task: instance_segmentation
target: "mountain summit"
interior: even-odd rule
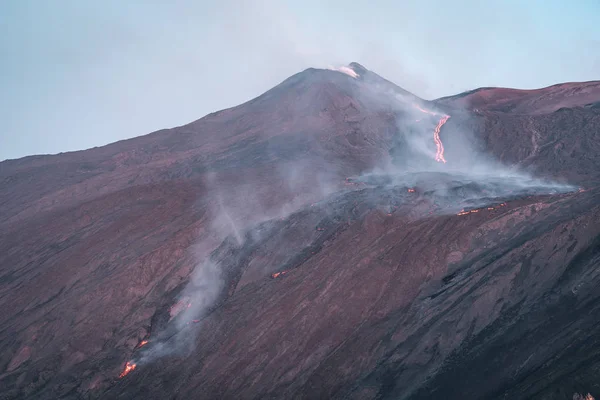
[[[9,399],[216,398],[495,399],[561,399],[588,392],[597,397],[598,345],[600,262],[600,116],[598,83],[564,84],[534,91],[483,89],[433,101],[422,100],[359,64],[351,63],[345,69],[307,69],[242,105],[213,113],[186,125],[84,151],[0,162],[0,367],[0,397]]]

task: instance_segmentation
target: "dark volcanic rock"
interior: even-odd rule
[[[340,72],[309,69],[286,80],[272,90],[240,106],[217,112],[187,125],[85,151],[0,162],[0,307],[0,397],[8,399],[151,398],[298,398],[415,399],[436,398],[561,399],[585,392],[599,397],[598,296],[600,253],[600,136],[600,95],[597,82],[563,84],[535,91],[487,88],[432,102],[422,100],[353,62],[358,79]],[[451,116],[440,132],[448,164],[435,163],[434,129],[443,113]],[[218,269],[218,285],[209,288],[196,274],[206,262]],[[585,188],[555,185],[517,175],[516,170]],[[136,369],[119,380],[126,361],[136,362]],[[186,303],[207,302],[195,311],[185,311]],[[418,106],[437,115],[420,113]]]

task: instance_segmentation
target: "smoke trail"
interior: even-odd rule
[[[259,241],[263,232],[256,228],[259,223],[269,220],[284,218],[318,199],[322,198],[335,191],[335,186],[331,183],[336,179],[332,169],[324,162],[318,174],[309,174],[313,166],[307,162],[299,161],[288,163],[275,170],[269,178],[269,186],[277,189],[285,201],[268,205],[263,197],[256,190],[254,182],[265,177],[245,176],[236,176],[241,184],[233,185],[218,179],[217,174],[209,174],[206,179],[212,188],[208,196],[213,200],[205,200],[213,217],[209,226],[204,228],[207,235],[216,239],[217,246],[208,247],[212,250],[207,252],[208,243],[199,243],[203,253],[192,272],[189,281],[177,296],[177,301],[171,308],[169,314],[170,319],[163,331],[157,332],[148,344],[138,350],[131,363],[138,366],[153,362],[163,357],[177,355],[184,356],[195,347],[195,340],[205,318],[223,298],[225,285],[228,278],[223,271],[230,266],[219,264],[219,256],[214,256],[218,243],[227,244],[237,250],[244,248],[248,241],[253,242]]]
[[[227,211],[220,198],[219,199],[219,206],[220,210],[219,214],[219,218],[214,221],[214,224],[221,225],[220,221],[223,219],[225,220],[225,224],[229,227],[230,231],[234,236],[237,242],[241,247],[243,241],[242,237],[240,233],[240,230],[235,223],[231,216]]]

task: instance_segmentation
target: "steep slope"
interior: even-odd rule
[[[129,187],[179,179],[192,179],[215,173],[235,182],[235,176],[270,170],[277,164],[290,163],[306,164],[313,169],[316,161],[330,160],[348,173],[358,173],[386,155],[382,141],[389,140],[394,124],[394,116],[387,110],[374,110],[357,100],[362,89],[359,81],[338,72],[309,69],[290,78],[270,91],[240,106],[214,113],[182,127],[159,131],[143,137],[118,142],[104,147],[53,156],[37,156],[0,163],[0,177],[4,188],[0,202],[3,208],[2,221],[17,221],[35,213],[66,206]]]
[[[571,104],[574,108],[547,113],[548,102],[497,96],[474,112],[454,98],[425,102],[356,63],[347,66],[358,75],[309,68],[245,104],[209,115],[188,125],[86,151],[0,162],[0,307],[0,387],[5,398],[330,398],[466,398],[560,398],[565,393],[595,391],[597,356],[592,340],[597,328],[595,284],[598,260],[599,216],[597,140],[600,110],[563,99],[564,90],[552,94],[554,104]],[[494,157],[539,176],[584,186],[586,191],[527,180],[490,161]],[[436,140],[444,142],[447,164],[436,162]],[[495,110],[496,104],[511,104],[521,113]],[[118,380],[128,360],[137,368]],[[202,281],[208,264],[217,278]],[[509,345],[515,352],[497,351],[500,345]],[[466,385],[455,378],[469,376]]]
[[[593,345],[597,329],[597,293],[600,227],[594,223],[600,215],[599,191],[557,198],[522,200],[496,210],[465,216],[412,217],[405,214],[424,199],[418,195],[405,203],[406,192],[364,191],[351,193],[337,204],[340,214],[330,210],[331,218],[315,219],[313,210],[293,215],[287,223],[276,226],[277,236],[296,237],[285,231],[314,232],[312,240],[305,240],[304,258],[287,266],[274,256],[280,243],[268,239],[250,249],[251,255],[241,266],[245,273],[254,260],[259,260],[265,278],[244,286],[203,322],[197,348],[187,357],[171,358],[155,364],[145,365],[113,389],[108,395],[123,398],[151,396],[164,397],[176,392],[180,398],[388,398],[392,399],[444,397],[449,398],[526,398],[550,398],[555,388],[563,391],[556,398],[579,391],[594,391],[596,374],[584,371],[598,364],[598,351]],[[390,216],[366,200],[376,198],[399,208]],[[269,280],[266,274],[289,267],[287,274]],[[239,265],[239,260],[224,259],[221,265]]]
[[[0,163],[1,191],[0,303],[5,311],[0,318],[2,387],[12,388],[22,395],[53,397],[88,388],[109,386],[127,353],[149,332],[163,309],[171,306],[197,263],[227,235],[259,221],[281,215],[322,198],[326,194],[345,187],[347,174],[360,174],[388,156],[387,149],[395,132],[395,114],[387,109],[360,103],[361,81],[336,72],[310,69],[294,76],[263,95],[243,105],[215,113],[188,125],[94,149],[54,156],[37,156]],[[70,383],[63,383],[60,370]]]

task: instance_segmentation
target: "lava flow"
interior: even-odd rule
[[[434,139],[436,146],[436,154],[435,161],[440,162],[446,163],[444,156],[444,148],[441,140],[439,134],[442,126],[446,123],[450,116],[444,115],[440,120],[436,126],[434,133]]]
[[[119,378],[123,378],[124,377],[136,368],[136,364],[130,361],[128,362],[127,362],[125,367],[124,369],[119,376]]]
[[[467,215],[473,213],[477,213],[481,210],[483,210],[483,208],[479,208],[481,209],[473,209],[468,211],[462,210],[458,213],[455,215],[462,216]],[[491,211],[496,209],[496,207],[487,207],[487,211]],[[497,206],[500,207],[506,206],[506,203],[502,203]]]
[[[272,274],[271,277],[274,279],[279,277],[280,276],[284,275],[289,271],[280,271],[282,272],[277,272]]]
[[[451,117],[448,115],[443,115],[436,126],[434,130],[434,141],[436,145],[436,154],[435,159],[437,162],[441,162],[446,163],[444,156],[444,147],[439,135],[442,127],[447,121]],[[415,104],[415,107],[422,112],[435,116],[440,115],[440,114],[424,109],[419,106]]]

